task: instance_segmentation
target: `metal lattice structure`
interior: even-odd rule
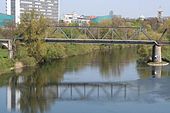
[[[106,44],[140,44],[159,45],[170,45],[170,43],[167,39],[163,38],[165,33],[166,33],[167,29],[166,28],[161,37],[160,38],[156,40],[156,39],[148,35],[147,30],[142,27],[110,27],[92,26],[56,26],[54,32],[52,33],[57,35],[57,37],[51,37],[45,38],[46,43],[47,42],[64,43],[87,43]]]
[[[86,26],[56,26],[54,33],[58,33],[63,35],[64,36],[59,38],[74,39],[103,39],[126,40],[132,40],[137,39],[137,38],[141,32],[142,33],[146,36],[147,41],[148,40],[152,40],[147,34],[145,29],[141,27],[107,27],[91,26],[92,27]]]

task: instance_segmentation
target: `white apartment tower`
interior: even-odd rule
[[[20,18],[23,13],[29,11],[34,10],[41,14],[42,14],[47,17],[56,21],[60,20],[59,19],[59,0],[6,0],[6,13],[9,15],[14,15],[15,17],[15,22],[18,23],[20,22]]]

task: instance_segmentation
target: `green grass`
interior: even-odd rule
[[[8,58],[8,50],[6,49],[1,49],[0,47],[0,58]]]
[[[0,74],[7,72],[8,72],[13,65],[13,63],[8,57],[8,51],[9,50],[0,48]]]

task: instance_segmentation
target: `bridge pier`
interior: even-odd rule
[[[154,45],[152,49],[152,62],[158,63],[162,62],[161,50],[161,46],[155,45]]]
[[[148,63],[148,65],[153,66],[165,66],[169,64],[168,62],[162,61],[161,48],[162,47],[158,45],[154,45],[152,49],[152,61]]]
[[[10,40],[8,40],[8,46],[9,58],[12,59],[13,58],[13,54],[12,41]]]

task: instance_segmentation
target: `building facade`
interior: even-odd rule
[[[75,23],[81,26],[82,25],[88,25],[90,21],[91,20],[87,17],[89,16],[79,15],[78,14],[74,12],[74,13],[65,14],[63,19],[64,23],[68,24],[73,23]]]
[[[6,0],[6,13],[9,15],[14,15],[15,17],[15,22],[18,23],[20,22],[20,19],[23,13],[26,12],[33,10],[34,10],[39,13],[42,14],[47,17],[56,21],[60,20],[59,19],[59,0]]]

